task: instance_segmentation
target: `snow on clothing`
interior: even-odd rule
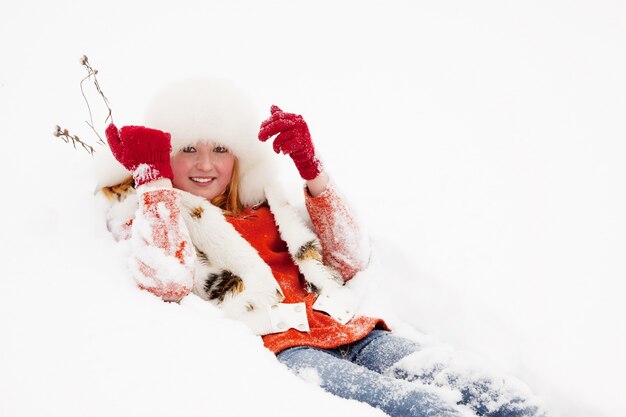
[[[542,410],[525,397],[529,397],[522,387],[511,387],[512,382],[469,367],[465,360],[462,366],[456,364],[452,355],[441,355],[435,360],[423,358],[431,356],[428,348],[410,340],[398,337],[387,331],[374,330],[365,338],[351,344],[325,350],[304,346],[289,348],[277,354],[278,360],[288,366],[293,372],[309,382],[313,383],[338,396],[367,403],[382,410],[392,417],[458,417],[469,414],[458,405],[468,407],[474,415],[487,417],[546,417]]]
[[[210,208],[205,206],[201,213],[187,209],[181,199],[191,197],[186,193],[173,189],[152,189],[140,186],[135,201],[139,208],[132,213],[133,198],[124,214],[135,214],[133,218],[125,218],[112,210],[108,225],[118,239],[130,238],[133,248],[131,270],[140,287],[171,301],[179,300],[193,289],[198,295],[222,305],[230,316],[241,319],[249,325],[255,315],[263,317],[262,301],[256,293],[245,294],[246,285],[232,274],[224,276],[224,272],[210,270],[209,275],[214,280],[220,278],[221,293],[212,295],[216,288],[197,271],[206,274],[206,265],[202,265],[203,257],[211,258],[213,254],[200,252],[196,257],[193,249],[192,238],[187,225]],[[265,346],[276,353],[293,346],[313,346],[323,348],[332,348],[350,343],[365,337],[375,326],[386,327],[380,319],[357,316],[344,324],[327,314],[313,309],[317,294],[310,291],[310,281],[306,281],[280,233],[269,205],[264,204],[247,208],[240,216],[229,216],[225,219],[255,250],[270,270],[279,287],[280,295],[270,288],[264,293],[270,296],[270,307],[278,305],[303,305],[300,319],[306,321],[309,331],[298,331],[299,322],[287,329],[288,322],[275,322],[271,333],[254,321],[251,326],[258,334],[262,334]],[[368,261],[362,258],[357,242],[352,241],[360,236],[357,225],[340,195],[331,186],[317,198],[305,193],[306,206],[315,229],[319,233],[323,259],[345,280],[352,278]],[[335,283],[320,282],[313,280],[322,295],[338,298],[334,294],[345,288]],[[298,256],[298,262],[321,264],[319,259],[301,260],[309,256],[317,259],[315,248],[307,247],[311,251]],[[238,298],[244,300],[244,311],[229,307],[233,304],[239,307]],[[246,254],[234,254],[243,258]]]
[[[463,415],[455,408],[453,397],[446,401],[446,396],[432,388],[424,388],[383,374],[386,369],[412,352],[415,347],[413,343],[402,343],[407,339],[387,338],[382,334],[391,335],[387,332],[374,330],[369,336],[353,344],[327,350],[305,347],[293,347],[278,353],[278,360],[290,368],[294,373],[307,381],[318,385],[327,391],[340,397],[361,401],[380,409],[392,417],[424,417],[428,416],[447,417],[459,417]]]

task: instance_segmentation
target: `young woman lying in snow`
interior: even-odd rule
[[[412,358],[424,349],[419,343],[395,336],[381,319],[356,315],[359,298],[344,284],[368,266],[369,247],[347,205],[317,158],[308,128],[303,118],[272,105],[270,117],[259,126],[249,103],[235,87],[226,82],[214,80],[190,80],[166,87],[151,104],[145,126],[107,127],[106,134],[112,153],[125,169],[126,181],[109,179],[102,192],[111,200],[107,223],[117,239],[130,239],[132,250],[130,269],[140,288],[174,303],[192,292],[222,308],[226,316],[243,321],[285,365],[295,372],[313,369],[322,388],[341,397],[361,400],[394,416],[544,416],[528,397],[507,384],[474,371],[461,372],[446,361],[425,362]],[[274,152],[290,155],[306,185],[304,189],[307,218],[289,204],[272,171],[274,156],[265,142],[273,142]]]

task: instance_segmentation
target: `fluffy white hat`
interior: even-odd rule
[[[245,94],[231,82],[223,79],[193,78],[170,84],[158,92],[149,105],[145,117],[145,122],[147,126],[168,132],[172,135],[172,151],[177,152],[186,146],[195,144],[201,141],[211,141],[226,147],[239,159],[240,184],[239,197],[244,205],[255,204],[264,201],[264,187],[272,177],[272,154],[269,146],[260,142],[257,138],[260,122],[254,106]]]
[[[232,82],[220,79],[195,78],[180,81],[166,86],[159,90],[148,105],[144,120],[146,126],[169,132],[172,136],[172,146],[174,154],[185,146],[196,144],[200,141],[210,140],[227,146],[242,159],[249,153],[253,155],[260,123],[253,105],[247,97]]]

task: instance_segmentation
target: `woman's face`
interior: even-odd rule
[[[193,146],[189,146],[183,149],[171,158],[171,164],[173,172],[173,186],[209,200],[224,193],[231,179],[235,158],[225,147],[209,142],[201,142]]]

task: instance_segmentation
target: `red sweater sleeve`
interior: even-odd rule
[[[119,215],[109,219],[109,227],[117,240],[129,240],[131,251],[129,262],[131,273],[140,288],[147,290],[167,301],[179,301],[190,292],[193,286],[193,265],[195,257],[195,251],[180,211],[179,194],[173,189],[141,189],[137,191],[135,208],[133,217]]]
[[[305,204],[312,221],[313,225],[322,245],[324,262],[338,271],[346,281],[352,278],[358,272],[362,270],[367,266],[370,256],[369,243],[367,239],[342,195],[341,196],[331,182],[325,191],[317,197],[312,197],[305,188]]]

